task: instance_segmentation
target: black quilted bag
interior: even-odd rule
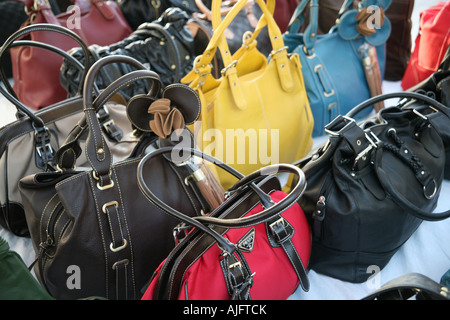
[[[193,38],[186,24],[189,18],[186,12],[178,8],[168,8],[156,21],[143,23],[127,38],[117,43],[106,46],[91,45],[89,48],[91,56],[91,64],[103,57],[110,55],[123,55],[132,57],[160,75],[162,83],[166,85],[180,82],[181,78],[191,70],[194,58],[194,47]],[[70,97],[76,93],[81,75],[77,68],[65,60],[60,70],[60,80],[62,85],[67,91]],[[113,64],[104,70],[97,78],[96,84],[99,89],[105,88],[115,79],[134,70],[127,64]],[[127,100],[136,94],[145,93],[149,90],[145,81],[136,81],[136,83],[120,91],[123,97]],[[74,48],[68,53],[82,63],[84,59],[81,48]]]

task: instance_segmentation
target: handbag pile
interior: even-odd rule
[[[401,82],[415,81],[406,91],[382,93],[392,27],[388,14],[392,0],[342,0],[327,33],[320,33],[319,19],[326,19],[319,9],[324,3],[314,0],[287,1],[279,6],[275,0],[187,1],[20,0],[28,19],[0,46],[0,92],[16,119],[0,128],[0,227],[15,238],[29,239],[35,259],[27,269],[20,255],[0,236],[0,299],[76,300],[81,299],[134,300],[287,300],[299,290],[307,292],[314,287],[309,271],[353,284],[368,282],[373,265],[382,270],[425,221],[441,221],[450,217],[450,210],[436,210],[444,181],[450,177],[450,45],[423,31]],[[364,300],[408,298],[446,300],[448,288],[415,272],[393,280],[366,296]],[[416,79],[412,76],[428,40],[448,50],[436,57],[425,54],[436,68]],[[13,77],[8,77],[3,62],[10,53]],[[433,29],[445,28],[446,19],[435,19],[442,22]]]

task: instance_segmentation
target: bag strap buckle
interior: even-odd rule
[[[357,164],[360,159],[366,160],[365,159],[368,152],[375,148],[375,149],[378,148],[378,144],[381,140],[371,131],[367,132],[364,133],[364,134],[366,138],[369,143],[369,145],[359,153],[358,154],[355,158],[353,165],[353,169]],[[373,140],[369,137],[372,136]]]
[[[324,131],[329,134],[334,136],[338,136],[340,131],[341,131],[348,127],[348,126],[356,124],[356,122],[353,118],[343,115],[338,115],[334,120],[329,123],[324,127]]]
[[[53,163],[55,156],[55,151],[51,144],[51,134],[49,130],[46,126],[38,129],[33,125],[35,133],[35,151],[36,155],[35,157],[36,161],[36,165],[38,168],[47,170],[49,164]]]

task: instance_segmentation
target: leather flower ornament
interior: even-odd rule
[[[171,135],[172,132],[178,129],[184,129],[186,125],[191,125],[199,118],[201,105],[200,100],[196,92],[191,88],[183,84],[173,84],[166,86],[162,93],[156,96],[144,95],[136,95],[129,100],[127,106],[127,115],[134,128],[143,133],[148,134],[152,132],[163,139]]]
[[[184,117],[178,109],[170,107],[170,100],[166,98],[162,98],[155,101],[151,104],[148,110],[148,113],[153,114],[153,120],[150,120],[149,125],[151,130],[157,135],[162,138],[165,138],[171,134],[175,130],[179,129],[183,129],[185,125]]]

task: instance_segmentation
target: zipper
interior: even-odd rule
[[[319,197],[312,215],[313,221],[313,233],[314,239],[318,240],[323,238],[323,234],[324,232],[323,227],[323,223],[326,216],[327,197],[329,194],[331,189],[330,188],[332,180],[331,178],[332,176],[331,172],[329,172],[326,177],[319,194]]]
[[[54,246],[55,244],[55,231],[58,218],[61,216],[64,211],[64,209],[61,203],[58,203],[57,207],[51,213],[48,220],[46,230],[46,238],[44,243],[48,246]]]

